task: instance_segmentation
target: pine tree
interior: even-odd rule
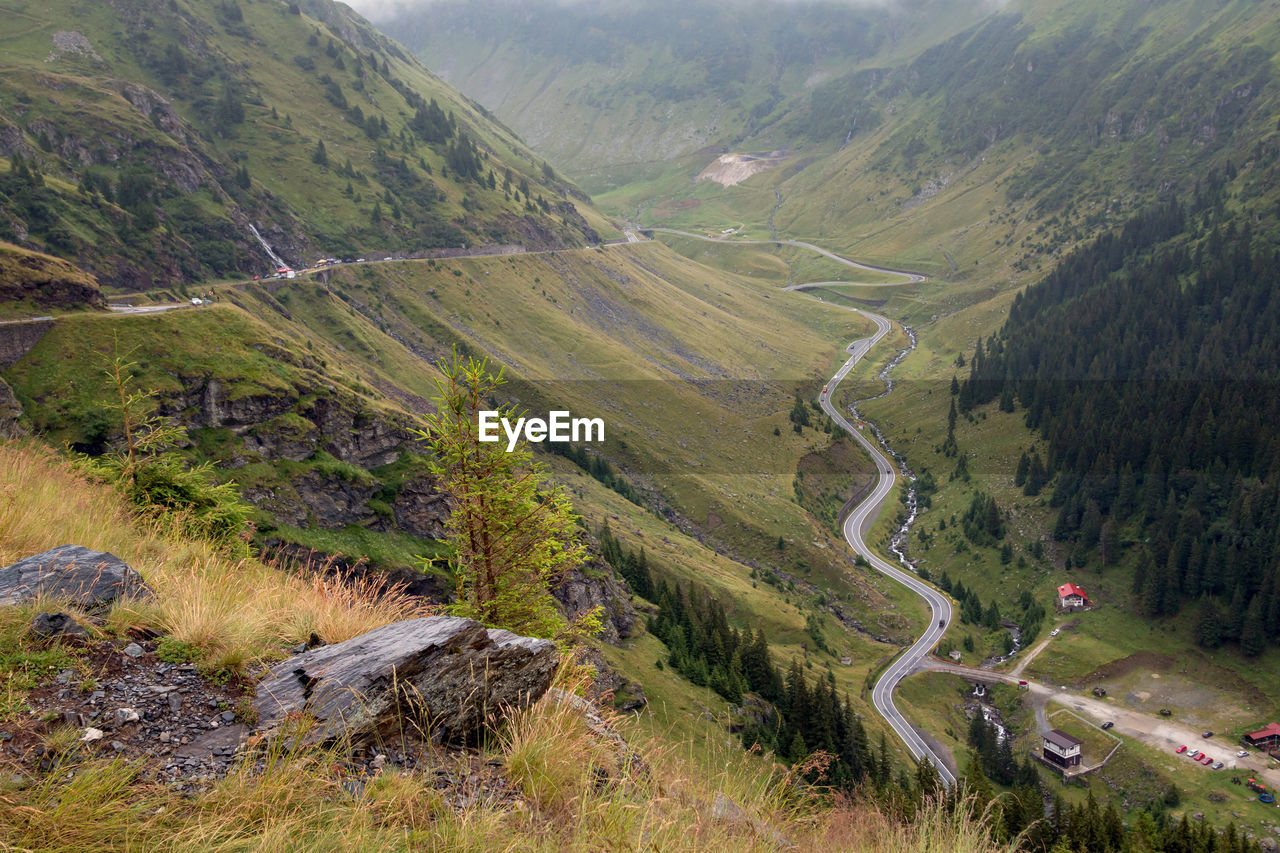
[[[1199,614],[1197,622],[1197,643],[1202,647],[1208,649],[1215,649],[1221,644],[1223,631],[1223,615],[1220,607],[1215,600],[1206,594],[1201,597]]]
[[[1240,638],[1241,651],[1247,657],[1256,657],[1265,649],[1266,641],[1264,615],[1261,596],[1254,595],[1246,611],[1242,626]]]
[[[1017,464],[1014,477],[1014,486],[1020,488],[1024,486],[1028,475],[1030,464],[1030,460],[1026,452],[1023,451]]]
[[[504,382],[501,371],[491,375],[486,360],[455,355],[437,366],[443,377],[437,384],[436,413],[427,417],[427,430],[417,433],[433,450],[432,469],[458,504],[445,524],[457,569],[457,603],[451,607],[455,614],[476,618],[484,624],[538,637],[554,637],[567,628],[548,589],[555,580],[584,561],[587,555],[578,535],[571,506],[562,491],[545,481],[545,470],[533,462],[527,446],[518,446],[509,453],[503,443],[481,441],[477,416]],[[578,624],[583,631],[598,627],[598,612]],[[498,409],[498,418],[517,416],[510,406]]]

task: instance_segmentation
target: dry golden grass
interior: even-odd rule
[[[490,752],[503,761],[525,798],[454,807],[436,787],[431,766],[419,773],[388,768],[362,785],[345,785],[341,749],[283,748],[278,740],[267,752],[251,755],[208,792],[194,798],[141,782],[133,766],[102,760],[63,765],[32,787],[19,791],[0,780],[0,850],[305,851],[357,850],[492,851],[775,851],[779,849],[938,853],[986,853],[1013,849],[992,843],[984,824],[936,806],[926,806],[909,824],[891,817],[870,800],[842,799],[834,803],[788,785],[784,771],[762,773],[741,762],[728,762],[723,773],[706,774],[680,754],[685,747],[645,748],[641,765],[621,768],[615,744],[593,732],[577,709],[548,697],[515,718]],[[741,810],[742,818],[730,821],[716,815],[713,803],[722,792]]]
[[[722,771],[709,773],[696,753],[717,748],[702,744],[651,744],[634,753],[589,725],[578,706],[549,696],[510,720],[489,751],[502,762],[523,797],[454,807],[435,787],[435,773],[387,769],[362,785],[344,785],[346,757],[339,748],[284,748],[282,740],[244,758],[231,774],[195,798],[143,780],[136,764],[82,757],[69,732],[51,732],[48,745],[65,762],[29,785],[0,767],[0,850],[295,851],[370,850],[477,851],[772,851],[789,841],[798,849],[972,853],[997,850],[981,823],[931,807],[907,825],[883,813],[871,802],[830,801],[794,784],[782,767],[771,772],[726,744]],[[156,626],[226,664],[259,660],[315,631],[333,642],[398,619],[422,612],[405,596],[372,596],[366,586],[289,575],[254,561],[231,558],[206,545],[134,520],[111,488],[88,482],[50,451],[28,443],[0,444],[0,565],[69,542],[114,553],[138,569],[157,592],[155,601],[121,603],[109,615],[108,630],[139,624]],[[556,685],[570,695],[583,688],[583,668],[566,660]],[[735,803],[741,817],[726,820],[713,806],[721,793]],[[616,718],[606,722],[625,737],[629,720]],[[20,614],[4,622],[16,631],[30,617]]]
[[[177,526],[137,521],[111,487],[88,481],[55,453],[32,442],[0,443],[0,566],[63,544],[72,543],[114,554],[138,570],[157,595],[155,600],[119,603],[108,616],[108,627],[118,630],[135,625],[149,625],[200,648],[215,667],[234,666],[269,657],[282,646],[296,644],[314,632],[328,642],[339,642],[393,621],[427,614],[428,608],[408,596],[393,593],[376,596],[368,583],[344,582],[318,575],[307,577],[287,573],[252,559],[237,559],[204,542],[184,537]]]

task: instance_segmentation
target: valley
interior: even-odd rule
[[[334,826],[313,810],[264,812],[290,842],[314,830],[318,849],[629,849],[881,849],[1254,851],[1280,844],[1280,826],[1240,775],[1280,785],[1280,758],[1239,746],[1280,712],[1280,444],[1266,427],[1278,416],[1280,180],[1280,7],[1260,3],[928,0],[895,4],[623,2],[176,0],[87,8],[0,2],[0,449],[0,566],[69,542],[122,551],[160,597],[99,612],[52,600],[89,626],[84,642],[34,634],[35,602],[0,611],[0,746],[31,827],[0,819],[29,848],[60,789],[116,752],[140,768],[180,747],[136,713],[72,718],[70,685],[94,697],[92,668],[133,642],[146,662],[230,684],[217,713],[240,730],[239,756],[275,736],[255,729],[252,684],[280,659],[321,660],[332,647],[394,620],[475,617],[492,629],[518,626],[482,614],[543,608],[519,642],[557,644],[529,708],[443,749],[365,744],[304,774],[352,819]],[[439,442],[453,429],[438,414],[461,365],[499,380],[468,405],[537,421],[560,411],[603,427],[599,441],[509,440],[527,467],[476,505]],[[188,778],[181,751],[164,769],[197,794],[188,808],[157,794],[139,839],[179,825],[199,850],[262,846],[270,830],[214,825],[206,808],[238,772],[243,792],[276,781],[219,751]],[[459,540],[464,508],[487,505],[493,526],[513,494],[530,501],[511,532],[555,516],[563,528],[492,549],[474,527]],[[537,595],[496,592],[523,562],[475,576],[471,556],[528,541]],[[85,528],[37,487],[42,478],[102,509],[106,529]],[[1055,728],[1057,749],[1083,748],[1085,772],[1064,774],[1042,738]],[[438,761],[459,763],[426,801],[420,791]],[[1223,768],[1198,767],[1173,748],[1204,748]],[[54,753],[75,772],[45,784]]]

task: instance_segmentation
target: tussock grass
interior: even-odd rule
[[[137,520],[111,487],[91,482],[52,452],[29,442],[0,444],[0,566],[69,542],[116,555],[138,570],[157,595],[154,600],[119,602],[108,615],[107,627],[116,631],[145,624],[199,648],[213,667],[234,667],[273,656],[280,647],[298,643],[314,632],[328,642],[338,642],[396,620],[427,614],[423,604],[395,591],[374,597],[371,583],[314,575],[305,577],[287,573],[252,559],[237,558],[202,541],[184,537],[180,519],[166,523]]]
[[[872,801],[830,800],[794,783],[794,773],[727,752],[722,770],[706,770],[706,745],[639,738],[636,722],[600,711],[606,725],[632,741],[627,747],[588,722],[578,704],[548,695],[507,722],[486,753],[505,767],[520,796],[459,802],[437,788],[432,760],[420,772],[388,767],[370,779],[358,778],[343,747],[287,747],[283,738],[245,755],[229,775],[195,797],[149,782],[138,764],[92,757],[72,739],[78,730],[50,730],[45,745],[59,763],[33,781],[0,766],[0,850],[286,851],[393,850],[435,851],[776,850],[785,839],[800,849],[939,851],[994,851],[984,825],[933,807],[908,824],[878,810]],[[0,444],[0,565],[69,541],[113,553],[135,566],[158,593],[155,600],[120,603],[108,615],[108,632],[136,624],[155,626],[223,663],[259,661],[312,632],[337,641],[422,610],[402,595],[374,597],[366,585],[292,575],[179,536],[180,531],[135,520],[111,488],[88,481],[52,452],[32,444]],[[29,656],[8,662],[7,671],[28,674],[75,662],[30,660],[39,650],[24,638],[33,610],[26,606],[0,609],[0,653]],[[581,693],[587,682],[583,667],[565,660],[556,684],[564,694]],[[741,814],[735,820],[716,814],[717,794],[730,798]],[[20,695],[32,685],[8,680],[15,713],[25,712]],[[432,759],[457,764],[453,774],[466,773],[467,757],[445,755]]]
[[[0,840],[18,850],[295,851],[362,850],[489,851],[712,850],[765,851],[826,849],[872,853],[889,850],[928,853],[982,853],[1007,849],[991,842],[986,822],[928,804],[906,823],[868,800],[837,798],[834,802],[792,782],[794,774],[781,768],[771,772],[745,762],[728,762],[721,772],[707,773],[689,756],[693,743],[642,747],[638,762],[625,767],[615,742],[593,731],[577,708],[548,696],[514,718],[488,752],[504,762],[523,799],[478,800],[461,808],[435,787],[436,776],[430,763],[420,772],[388,768],[367,781],[350,777],[343,748],[272,746],[244,757],[230,775],[196,798],[143,782],[136,766],[104,759],[62,764],[29,789],[0,783]],[[743,816],[732,820],[716,814],[713,803],[721,792],[735,804]],[[624,733],[630,721],[612,721]]]
[[[0,850],[60,850],[99,851],[122,849],[131,837],[139,836],[148,823],[148,813],[158,807],[154,792],[136,785],[137,765],[118,760],[104,760],[83,764],[60,763],[32,787],[22,790],[0,787]]]

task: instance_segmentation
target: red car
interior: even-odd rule
[[[1211,765],[1213,762],[1213,758],[1206,755],[1199,761],[1205,765]]]
[[[1176,754],[1181,754],[1186,752],[1188,748],[1185,744],[1179,747],[1179,748],[1175,750]]]

